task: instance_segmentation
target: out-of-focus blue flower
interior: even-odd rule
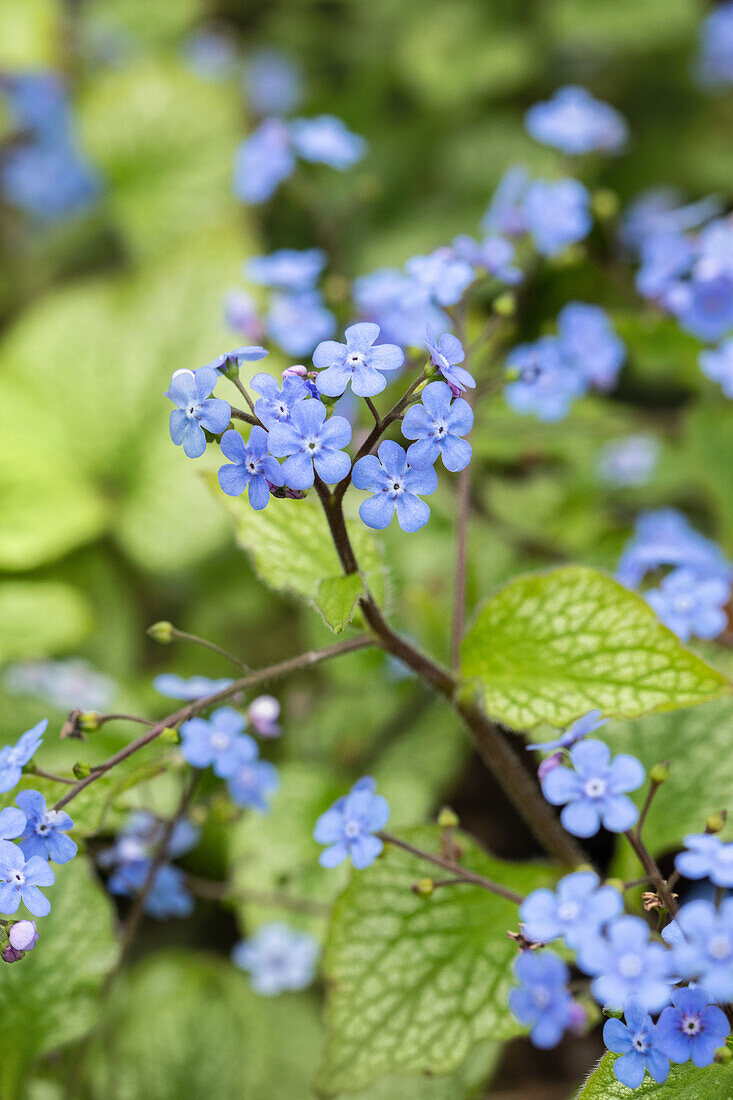
[[[302,490],[310,488],[314,482],[314,470],[326,484],[334,484],[342,480],[349,472],[352,460],[343,449],[351,440],[351,425],[345,417],[333,416],[326,420],[327,410],[321,401],[310,399],[293,404],[288,421],[282,420],[271,425],[268,440],[270,453],[279,458],[285,458],[282,468],[283,481],[291,488]]]
[[[245,277],[256,284],[295,292],[311,289],[321,274],[326,262],[326,255],[321,249],[314,248],[306,250],[282,249],[269,255],[254,257],[247,261],[244,266]]]
[[[520,166],[513,166],[505,172],[496,189],[489,206],[481,222],[482,229],[487,232],[514,237],[521,236],[527,229],[524,208],[524,199],[531,179],[526,169]]]
[[[69,133],[70,115],[66,90],[58,73],[41,71],[19,73],[0,78],[0,92],[6,97],[14,125],[18,130],[25,131],[35,138],[53,142]]]
[[[630,1003],[625,1010],[626,1024],[615,1018],[608,1019],[604,1025],[603,1034],[604,1043],[609,1050],[620,1055],[613,1063],[614,1076],[627,1088],[636,1089],[641,1085],[647,1070],[655,1082],[664,1083],[669,1073],[669,1060],[661,1048],[659,1033],[650,1016],[639,1006]]]
[[[546,422],[558,421],[566,416],[572,402],[587,390],[587,383],[583,376],[564,360],[557,337],[545,336],[531,343],[519,345],[512,349],[507,357],[506,364],[512,375],[518,374],[518,378],[505,386],[504,395],[509,406],[519,413],[529,413]]]
[[[683,979],[693,979],[701,985],[706,992],[708,1000],[719,1003],[727,1003],[733,999],[733,899],[729,898],[723,901],[718,910],[712,902],[705,900],[691,901],[681,906],[675,921],[677,934],[671,941],[674,971]]]
[[[280,51],[273,48],[267,48],[258,51],[250,57],[247,63],[243,80],[243,86],[247,102],[253,111],[261,115],[285,115],[296,109],[301,101],[303,92],[301,72],[295,62]]]
[[[581,939],[577,946],[577,963],[584,972],[594,976],[591,986],[593,995],[599,1003],[621,1011],[634,1003],[647,1012],[658,1012],[670,1001],[672,964],[670,951],[658,943],[650,942],[650,928],[642,918],[623,914],[610,923],[602,935],[590,935]]]
[[[481,244],[465,234],[454,238],[453,247],[457,256],[477,268],[482,269],[501,281],[511,285],[521,282],[523,275],[521,269],[513,264],[515,249],[511,242],[498,235],[487,236]]]
[[[535,942],[548,943],[556,939],[563,938],[567,946],[573,948],[586,936],[597,933],[623,910],[623,898],[620,892],[611,886],[600,886],[598,877],[593,871],[583,871],[567,875],[559,881],[556,891],[545,888],[535,889],[522,902],[519,909],[519,920],[524,937]]]
[[[118,834],[113,845],[101,851],[96,858],[100,866],[107,868],[144,861],[160,847],[166,827],[166,823],[146,811],[137,811],[132,814],[124,827]],[[201,830],[185,818],[180,818],[175,824],[166,846],[165,856],[170,859],[178,858],[194,848],[200,840]]]
[[[352,391],[358,396],[365,397],[375,396],[386,388],[387,381],[382,372],[395,370],[402,366],[405,354],[396,344],[374,344],[380,334],[380,327],[375,324],[363,322],[351,326],[345,331],[346,344],[326,340],[317,346],[313,354],[313,364],[319,371],[316,383],[319,392],[328,396],[341,396],[350,383]]]
[[[155,919],[162,920],[174,917],[183,918],[190,916],[194,907],[194,900],[186,886],[184,873],[179,868],[163,862],[156,870],[144,904],[144,912]],[[120,865],[110,877],[107,884],[110,892],[116,895],[133,897],[142,892],[147,882],[151,861],[147,859],[137,862]]]
[[[565,963],[551,952],[535,952],[523,951],[516,959],[513,966],[514,975],[520,984],[510,991],[508,999],[510,1010],[520,1023],[530,1028],[530,1041],[539,1049],[548,1049],[557,1046],[565,1030],[571,1025],[573,1017],[573,1001],[568,991],[569,972]]]
[[[625,439],[612,441],[604,446],[599,455],[597,468],[599,477],[609,484],[617,487],[645,485],[649,480],[657,463],[659,452],[659,444],[653,436],[638,434],[630,436]]]
[[[55,880],[54,872],[46,860],[39,856],[32,856],[27,861],[20,847],[8,840],[0,840],[0,913],[10,915],[16,912],[22,900],[31,915],[38,917],[48,915],[51,907],[48,900],[38,887],[52,885]]]
[[[465,351],[459,339],[450,333],[445,332],[437,339],[431,326],[427,325],[425,345],[430,354],[433,365],[437,367],[455,395],[462,393],[468,388],[474,388],[476,384],[475,380],[468,370],[459,365],[465,360]]]
[[[250,385],[253,390],[262,395],[255,403],[255,413],[268,429],[288,420],[295,404],[308,398],[310,394],[307,384],[300,376],[290,375],[284,378],[281,387],[274,377],[266,373],[259,373],[252,378]]]
[[[247,204],[259,204],[267,201],[274,195],[281,183],[294,172],[296,161],[291,147],[288,127],[278,118],[268,118],[246,139],[241,143],[236,153],[233,186],[236,197]]]
[[[614,331],[607,315],[600,307],[580,302],[569,302],[561,311],[557,319],[559,347],[562,357],[590,384],[601,390],[609,390],[614,384],[625,358],[625,346]]]
[[[229,679],[212,679],[201,676],[194,676],[187,679],[175,674],[160,674],[153,681],[153,687],[161,694],[171,698],[187,701],[193,701],[229,688],[233,681]]]
[[[525,125],[530,136],[543,144],[554,147],[567,154],[578,155],[594,152],[613,153],[619,152],[626,142],[629,128],[621,114],[608,104],[596,99],[585,89],[579,86],[569,85],[558,90],[549,101],[534,104],[525,114]]]
[[[215,773],[221,777],[229,774],[231,762],[235,759],[243,737],[247,742],[246,747],[248,751],[256,750],[255,742],[243,732],[246,725],[246,719],[231,707],[223,706],[213,711],[208,720],[200,717],[194,717],[181,724],[181,752],[185,760],[194,767],[201,769],[212,766]]]
[[[652,232],[642,240],[640,248],[640,266],[636,276],[636,285],[639,293],[648,298],[661,299],[688,273],[694,258],[694,252],[691,242],[683,233],[675,228]]]
[[[355,463],[352,474],[352,481],[356,488],[369,490],[374,494],[362,502],[359,508],[359,515],[367,526],[380,530],[389,526],[396,511],[399,525],[404,532],[412,532],[422,528],[429,519],[430,508],[419,496],[432,494],[437,487],[437,475],[433,466],[418,468],[409,467],[404,449],[393,441],[385,440],[379,446],[377,455],[366,455]]]
[[[354,296],[362,316],[379,324],[383,339],[402,345],[417,346],[422,345],[426,328],[445,329],[451,324],[448,315],[434,303],[427,288],[396,269],[384,268],[356,279],[354,283]]]
[[[727,339],[718,348],[706,351],[700,353],[698,360],[702,372],[710,379],[720,384],[724,395],[729,398],[733,399],[733,339]]]
[[[317,842],[327,846],[318,859],[322,866],[332,868],[350,858],[355,869],[363,869],[371,865],[383,849],[383,841],[373,834],[385,827],[390,815],[389,806],[384,797],[376,793],[376,782],[370,777],[362,777],[352,788],[349,794],[338,799],[316,822],[313,835]]]
[[[279,701],[271,695],[266,694],[257,697],[249,705],[247,712],[247,717],[251,726],[258,736],[266,738],[279,737],[282,731],[278,721],[281,709]]]
[[[211,397],[219,377],[218,371],[209,367],[204,367],[195,372],[188,370],[178,370],[173,374],[169,388],[165,395],[178,407],[170,414],[170,432],[172,441],[177,445],[183,445],[184,452],[190,458],[199,458],[206,450],[206,440],[204,429],[214,434],[225,432],[231,417],[231,406],[224,400]]]
[[[239,806],[254,808],[265,814],[269,809],[269,797],[278,790],[280,782],[277,770],[270,762],[258,759],[259,749],[256,742],[246,735],[242,735],[236,745],[236,751],[228,756],[219,766],[219,772],[226,779],[230,797]]]
[[[714,885],[725,888],[733,888],[733,843],[723,843],[718,835],[711,834],[702,834],[698,835],[689,835],[684,838],[685,851],[678,854],[675,859],[675,868],[680,874],[689,879],[697,879],[708,878]]]
[[[664,566],[684,566],[702,575],[718,576],[730,581],[731,567],[717,546],[691,527],[686,517],[675,509],[660,509],[642,513],[638,516],[633,537],[627,545],[620,560],[616,576],[621,583],[629,587],[636,587],[648,571]]]
[[[48,724],[48,720],[44,719],[27,731],[23,733],[14,746],[7,745],[0,748],[0,793],[4,793],[16,786],[21,777],[23,766],[29,762],[39,747]]]
[[[259,316],[256,304],[252,296],[244,290],[237,289],[229,292],[226,296],[224,302],[224,315],[227,325],[253,341],[263,339],[264,329],[263,324]]]
[[[640,760],[628,754],[619,754],[612,759],[607,744],[596,740],[578,742],[570,751],[571,767],[556,767],[542,781],[542,790],[546,799],[554,805],[563,805],[561,820],[564,827],[575,836],[589,837],[595,834],[602,825],[611,832],[623,832],[631,828],[638,817],[638,809],[627,796],[627,792],[635,790],[644,782],[645,772]]]
[[[551,751],[570,747],[585,738],[589,733],[593,732],[608,723],[609,719],[603,718],[601,710],[595,709],[588,712],[571,724],[559,738],[547,742],[527,744],[527,750]]]
[[[473,424],[473,411],[467,401],[459,397],[451,404],[453,393],[448,383],[437,381],[427,385],[421,394],[421,404],[409,407],[402,421],[402,431],[405,438],[417,440],[407,448],[407,459],[411,466],[433,466],[440,455],[446,469],[454,473],[465,468],[471,460],[472,447],[463,437],[469,433]]]
[[[269,335],[287,354],[295,356],[307,355],[311,353],[318,343],[332,335],[336,327],[336,318],[325,306],[321,296],[316,290],[296,293],[281,293],[273,295],[265,323]]]
[[[665,302],[677,317],[681,326],[695,336],[707,341],[716,341],[728,334],[733,327],[733,275],[722,271],[707,277],[695,277],[689,282],[676,284],[666,295]]]
[[[638,251],[647,238],[657,233],[673,230],[680,231],[695,228],[720,212],[721,206],[720,200],[714,196],[684,205],[684,198],[675,188],[649,188],[639,193],[629,204],[622,215],[619,233],[620,241],[628,251]]]
[[[474,273],[471,264],[457,256],[453,249],[445,247],[437,249],[429,255],[414,256],[404,265],[408,276],[426,289],[431,298],[443,306],[456,305],[461,299],[466,289],[474,280]]]
[[[62,143],[33,143],[12,147],[6,151],[0,164],[0,184],[8,203],[26,211],[41,221],[54,221],[86,210],[98,196],[100,189],[99,176],[70,141]]]
[[[45,799],[37,790],[23,790],[16,797],[16,803],[26,818],[26,825],[18,845],[27,859],[36,856],[62,865],[73,859],[78,850],[76,843],[64,834],[74,826],[70,816],[63,810],[48,810]]]
[[[727,626],[727,615],[724,609],[730,595],[730,582],[718,576],[702,576],[690,569],[678,568],[662,579],[660,588],[649,590],[643,595],[663,623],[684,641],[694,635],[703,639],[710,639],[718,636]]]
[[[13,694],[36,696],[62,710],[78,709],[102,711],[107,708],[116,691],[116,685],[112,678],[99,672],[83,659],[72,658],[65,660],[52,660],[20,662],[6,666],[3,677],[4,686]]]
[[[668,1006],[663,1010],[657,1023],[657,1043],[660,1050],[674,1063],[684,1063],[690,1059],[699,1069],[712,1064],[716,1050],[724,1044],[731,1030],[725,1013],[717,1007],[708,1005],[704,991],[697,988],[683,988],[675,991],[672,997],[673,1006]]]
[[[718,5],[711,10],[702,23],[700,43],[700,54],[698,64],[698,71],[701,82],[706,85],[723,87],[733,85],[733,2],[729,1]]]
[[[318,943],[309,933],[299,932],[279,922],[261,926],[251,938],[236,944],[232,952],[232,961],[238,967],[249,972],[252,987],[256,992],[266,996],[272,996],[287,991],[304,989],[313,981],[319,951]]]
[[[191,33],[182,43],[181,54],[189,69],[197,75],[205,79],[225,79],[233,74],[237,58],[236,45],[231,35],[222,30],[200,28]]]
[[[584,186],[573,178],[551,182],[540,180],[532,182],[528,187],[524,199],[524,216],[526,228],[539,252],[547,256],[553,256],[569,245],[580,241],[589,233],[592,222],[590,212],[590,197]]]
[[[261,427],[253,426],[247,444],[236,429],[230,429],[223,434],[221,441],[222,454],[231,461],[218,469],[218,478],[221,489],[228,495],[237,496],[248,490],[249,504],[256,510],[262,510],[269,502],[271,485],[278,487],[284,483],[282,470],[278,462],[268,454],[268,433]]]
[[[247,345],[221,354],[205,366],[203,369],[225,372],[231,366],[240,367],[242,363],[259,361],[269,354],[264,347],[257,345]]]
[[[312,118],[297,119],[290,123],[290,134],[293,147],[301,158],[312,163],[325,164],[342,171],[349,169],[362,159],[366,152],[367,144],[364,138],[350,131],[342,119],[329,115],[323,115]]]

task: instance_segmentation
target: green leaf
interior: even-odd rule
[[[351,883],[334,907],[325,958],[325,969],[330,992],[327,1010],[327,1042],[317,1083],[328,1093],[359,1089],[388,1074],[447,1074],[460,1065],[474,1045],[486,1039],[503,1040],[521,1031],[508,1012],[506,997],[512,983],[511,965],[517,951],[505,932],[517,925],[517,906],[480,888],[462,885],[442,888],[427,900],[416,896],[410,886],[430,872],[430,865],[400,850],[390,847],[368,870],[354,874]],[[521,892],[550,881],[549,872],[537,866],[506,864],[483,853],[469,837],[461,835],[460,840],[464,865]],[[439,832],[436,827],[407,830],[405,839],[429,851],[439,850]]]
[[[618,1082],[613,1073],[614,1055],[606,1054],[588,1080],[577,1094],[575,1100],[623,1100],[634,1097],[653,1097],[657,1100],[729,1100],[733,1094],[733,1065],[721,1066],[715,1064],[701,1070],[690,1063],[682,1065],[672,1065],[667,1080],[662,1084],[655,1083],[648,1074],[639,1088],[632,1090]]]
[[[56,868],[56,883],[45,891],[52,905],[49,916],[38,922],[39,940],[37,947],[18,964],[3,967],[0,989],[0,1011],[3,1020],[4,1052],[0,1064],[0,1090],[4,1100],[14,1100],[24,1095],[24,1079],[33,1060],[38,1056],[78,1039],[88,1031],[98,1018],[100,989],[104,978],[116,961],[117,947],[113,931],[113,912],[111,904],[98,880],[94,876],[81,855],[72,862]]]
[[[340,633],[351,620],[355,604],[364,591],[363,581],[357,573],[351,575],[325,578],[319,583],[316,603],[327,623],[335,633]]]
[[[324,579],[335,580],[341,576],[341,569],[326,521],[318,504],[310,499],[300,501],[272,499],[266,509],[254,511],[244,499],[226,498],[224,503],[237,519],[236,539],[239,545],[250,552],[256,570],[263,581],[275,590],[293,593],[320,607],[320,587]],[[381,553],[371,533],[363,526],[347,525],[354,550],[362,571],[362,575],[378,602],[383,602],[385,591],[385,574]],[[336,629],[327,611],[321,608],[331,628]],[[212,480],[214,491],[221,495],[218,485]]]
[[[731,693],[728,679],[681,646],[676,636],[661,624],[644,600],[601,572],[578,566],[569,566],[538,574],[528,574],[510,582],[484,604],[462,644],[463,676],[478,679],[487,713],[511,727],[529,729],[544,721],[562,727],[591,709],[600,708],[607,716],[625,717],[689,706]]]
[[[54,0],[26,0],[22,5],[10,0],[0,0],[0,68],[4,70],[21,70],[52,67],[58,64],[59,60],[57,53],[60,28],[60,11]]]
[[[84,597],[70,585],[49,581],[7,581],[0,584],[0,661],[35,658],[66,651],[74,646],[88,634],[92,625],[91,611]]]

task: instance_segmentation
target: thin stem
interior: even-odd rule
[[[633,830],[627,830],[624,834],[634,850],[656,891],[671,915],[675,916],[678,911],[678,906],[657,864],[642,841]]]
[[[655,795],[661,784],[652,779],[649,786],[635,829],[636,837],[641,837],[642,830],[648,813]]]
[[[520,904],[525,899],[522,895],[477,873],[465,868],[446,858],[423,850],[391,834],[381,831],[375,834],[385,842],[400,848],[418,858],[435,865],[454,874],[459,881],[479,886],[492,893],[516,904]]]
[[[185,883],[193,893],[205,899],[217,901],[236,901],[266,907],[275,907],[314,916],[326,916],[330,911],[330,906],[311,899],[294,897],[283,893],[272,892],[272,893],[248,890],[232,890],[229,883],[212,881],[187,874]]]
[[[311,667],[324,661],[376,644],[371,636],[360,636],[320,650],[310,651],[279,663],[253,672],[235,681],[228,687],[190,703],[155,723],[150,730],[120,750],[103,763],[97,766],[91,774],[78,782],[66,795],[55,804],[54,809],[61,809],[93,782],[107,772],[161,735],[166,728],[174,728],[202,710],[265,681],[278,678],[299,670]]]
[[[203,647],[217,654],[236,666],[245,673],[250,671],[249,666],[233,654],[215,643],[201,637],[178,629],[173,627],[173,639],[178,640],[187,641]]]
[[[47,772],[34,765],[32,771],[28,773],[30,774],[56,782],[73,786],[77,782],[75,778],[62,776]]]
[[[147,719],[137,716],[119,713],[99,715],[97,719],[100,726],[111,721],[127,721],[152,727],[155,723]]]
[[[370,398],[367,397],[364,399],[367,406],[372,414],[374,420],[377,425],[381,423],[380,415],[374,404]]]
[[[232,377],[231,380],[245,400],[254,418],[257,425],[261,424],[255,413],[254,404],[248,392],[238,377]]]
[[[231,407],[231,414],[232,418],[244,421],[253,426],[260,426],[260,421],[255,416],[238,409]]]

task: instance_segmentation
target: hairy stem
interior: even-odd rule
[[[450,872],[455,876],[455,880],[479,886],[492,893],[516,904],[520,904],[525,899],[522,895],[458,864],[454,861],[421,849],[391,834],[381,831],[375,834],[385,842],[393,845],[423,860]]]
[[[657,864],[640,838],[633,830],[629,830],[624,833],[635,852],[657,893],[672,916],[676,915],[678,911],[678,906]]]

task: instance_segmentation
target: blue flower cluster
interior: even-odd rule
[[[628,127],[622,116],[611,106],[596,99],[584,88],[576,86],[567,86],[558,90],[549,101],[535,104],[525,113],[525,125],[530,136],[543,144],[554,147],[568,155],[580,155],[594,152],[617,153],[623,148],[628,137]]]
[[[110,872],[107,884],[109,891],[118,896],[133,897],[141,893],[146,885],[152,862],[157,856],[165,834],[166,824],[146,811],[136,811],[130,818],[126,825],[117,836],[113,845],[101,851],[97,858],[101,867]],[[193,910],[193,898],[187,887],[183,872],[171,862],[193,849],[200,841],[200,830],[186,819],[180,819],[175,825],[167,843],[163,861],[157,868],[144,902],[144,912],[158,920],[189,916]]]
[[[55,221],[86,210],[100,192],[99,176],[78,148],[68,97],[60,77],[51,72],[18,73],[1,79],[0,90],[6,100],[18,138],[4,150],[0,164],[0,185],[7,202],[43,221]]]
[[[212,767],[215,775],[226,780],[230,796],[236,805],[254,808],[265,813],[269,808],[268,797],[278,789],[279,781],[277,770],[270,762],[259,759],[259,748],[256,741],[244,731],[246,724],[246,718],[231,707],[224,706],[213,711],[209,718],[193,717],[181,725],[181,750],[185,760],[194,767],[201,769]],[[272,736],[272,718],[269,724],[269,735]]]
[[[664,568],[673,567],[661,580],[658,588],[649,589],[643,594],[662,622],[684,640],[694,636],[704,639],[716,638],[727,626],[726,606],[730,598],[733,569],[715,544],[693,529],[684,515],[673,509],[663,509],[642,513],[638,518],[634,534],[624,551],[618,565],[617,578],[628,587],[638,587],[648,572],[657,573]]]
[[[92,710],[100,711],[108,707],[117,690],[117,686],[112,678],[98,671],[86,660],[79,657],[59,660],[23,661],[6,665],[3,674],[3,684],[11,693],[36,697],[66,712],[76,707],[86,711]]]
[[[573,401],[591,388],[606,391],[613,387],[625,358],[624,345],[613,329],[607,315],[600,307],[580,302],[571,302],[564,307],[557,318],[557,336],[541,336],[533,343],[518,345],[507,356],[507,376],[514,379],[505,387],[505,399],[516,412],[534,414],[538,419],[549,422],[560,420],[566,415]]]
[[[592,224],[589,192],[579,181],[569,178],[553,181],[531,180],[527,170],[515,165],[505,173],[496,190],[482,222],[482,227],[487,233],[496,234],[510,239],[527,237],[541,255],[553,256],[563,251],[567,246],[583,240],[589,234]]]
[[[598,457],[597,470],[601,480],[614,487],[641,486],[646,484],[654,472],[659,456],[659,444],[653,436],[644,434],[635,434],[624,439],[612,441],[604,446]]]
[[[251,937],[236,944],[232,951],[232,960],[235,965],[249,973],[252,987],[257,993],[266,996],[273,996],[286,991],[297,991],[306,988],[314,978],[319,952],[318,942],[310,934],[297,931],[282,923],[273,923],[261,926]]]

